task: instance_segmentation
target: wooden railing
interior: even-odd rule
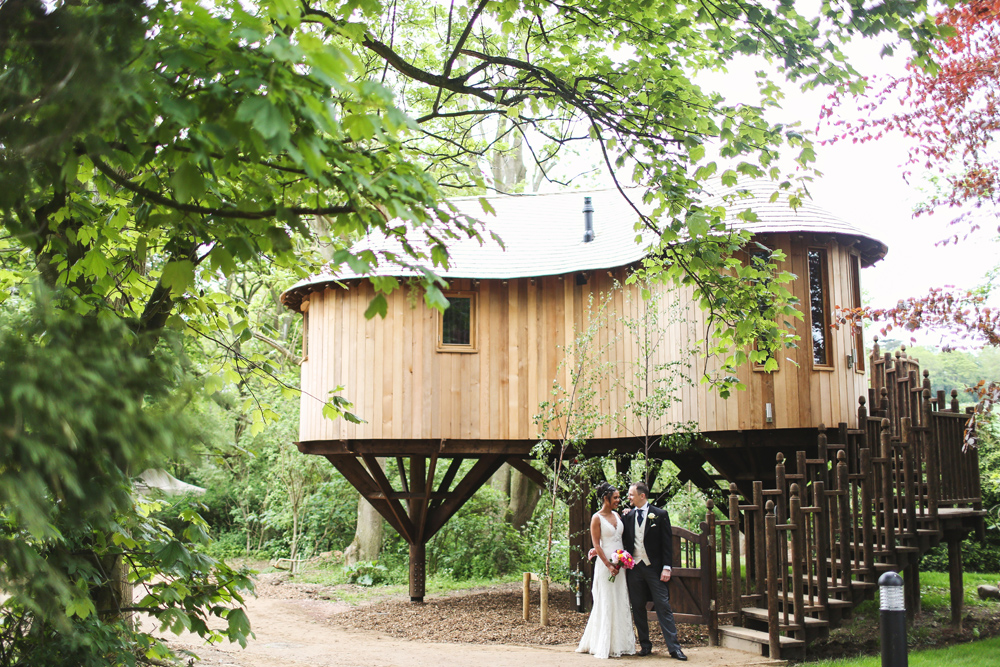
[[[734,483],[730,488],[728,519],[717,519],[710,504],[705,528],[718,555],[713,564],[713,594],[717,624],[749,625],[766,623],[770,657],[780,658],[783,637],[806,641],[810,628],[838,622],[841,612],[871,595],[881,572],[916,566],[919,555],[941,536],[941,510],[981,510],[977,451],[962,451],[965,415],[958,414],[955,396],[946,410],[943,392],[932,399],[926,372],[920,382],[917,362],[899,353],[873,360],[873,395],[879,396],[879,406],[870,417],[864,397],[859,402],[857,429],[839,428],[847,441],[830,445],[824,426],[819,426],[814,460],[804,451],[795,452],[794,462],[777,455],[773,488],[765,489],[762,482],[753,482],[752,497],[743,499]],[[741,532],[746,545],[745,558],[741,558]]]

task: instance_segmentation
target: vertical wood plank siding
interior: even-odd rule
[[[600,294],[611,292],[614,279],[624,280],[626,272],[621,269],[592,271],[586,285],[576,285],[576,275],[501,280],[452,280],[451,288],[478,291],[477,353],[442,353],[435,350],[438,333],[437,314],[402,288],[389,296],[388,317],[365,320],[363,315],[374,292],[366,280],[347,281],[348,289],[333,286],[309,295],[309,358],[302,366],[302,409],[300,439],[533,439],[539,435],[534,420],[540,402],[551,398],[553,379],[568,382],[567,368],[559,368],[565,346],[599,313]],[[855,428],[857,398],[866,393],[865,375],[846,367],[853,340],[848,329],[830,331],[833,370],[813,370],[808,307],[793,325],[801,339],[799,347],[778,352],[779,371],[770,374],[743,367],[738,375],[748,388],[725,400],[698,382],[706,363],[703,357],[690,358],[693,386],[681,389],[682,400],[652,431],[660,433],[672,422],[694,420],[702,431],[783,429],[847,423]],[[611,413],[624,406],[631,365],[642,355],[622,319],[638,317],[646,306],[635,287],[626,287],[613,294],[600,332],[595,341],[614,370],[599,388],[604,411]],[[658,331],[662,343],[652,362],[660,364],[675,360],[688,341],[703,337],[705,316],[690,302],[690,291],[680,293],[687,320]],[[799,276],[791,286],[801,304],[809,304],[806,249],[818,245],[817,239],[807,235],[773,234],[765,242],[786,252],[783,268]],[[855,306],[850,274],[851,248],[829,239],[821,241],[828,252],[828,307]],[[322,418],[323,399],[339,386],[365,424],[357,425]],[[604,425],[594,437],[621,437],[645,431],[643,426],[635,422]],[[772,403],[773,423],[766,423],[766,403]]]

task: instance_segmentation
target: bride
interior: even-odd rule
[[[611,556],[617,550],[623,548],[622,536],[623,528],[622,520],[616,510],[620,503],[620,492],[604,481],[596,490],[597,497],[602,503],[601,509],[592,516],[590,531],[595,551],[604,568],[595,566],[592,589],[593,597],[593,607],[584,633],[576,652],[589,652],[599,658],[616,657],[635,654],[635,642],[625,574],[611,562]],[[608,580],[614,574],[614,581]]]

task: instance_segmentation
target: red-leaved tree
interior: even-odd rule
[[[955,229],[943,243],[959,241],[978,228],[990,216],[998,217],[997,206],[1000,202],[1000,154],[994,139],[1000,127],[1000,0],[971,0],[939,12],[937,24],[951,26],[950,35],[936,53],[909,61],[905,76],[871,82],[861,99],[862,118],[848,121],[839,116],[847,91],[836,92],[821,113],[821,120],[836,129],[836,135],[827,142],[851,140],[857,144],[876,140],[891,131],[913,139],[908,158],[907,178],[915,168],[937,173],[938,189],[914,211],[917,216],[944,209],[954,212],[950,223]],[[1000,346],[1000,311],[985,304],[989,289],[959,293],[937,287],[924,296],[902,299],[892,308],[838,308],[838,324],[855,326],[866,319],[881,325],[883,334],[895,328],[911,331],[922,328],[942,330],[972,344]],[[994,379],[969,390],[979,394],[979,406],[966,431],[966,443],[973,445],[976,418],[1000,401],[1000,384]]]

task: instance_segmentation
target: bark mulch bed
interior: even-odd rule
[[[533,586],[531,602],[531,621],[522,620],[522,592],[519,584],[505,584],[483,589],[474,589],[441,597],[427,597],[424,604],[413,604],[405,600],[389,600],[359,607],[336,615],[332,620],[352,628],[374,629],[396,638],[437,642],[531,645],[576,644],[582,636],[589,614],[576,612],[575,602],[567,588],[555,585],[550,589],[549,627],[539,626],[539,603],[537,585]],[[706,646],[708,641],[705,626],[678,625],[679,640],[683,646]],[[651,629],[654,645],[663,645],[662,637],[653,622]]]

